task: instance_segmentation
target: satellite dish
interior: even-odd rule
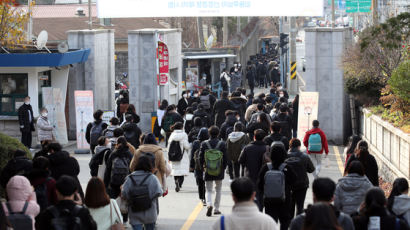
[[[214,39],[213,35],[211,34],[207,40],[206,44],[206,48],[208,48],[208,49],[212,47]]]
[[[64,41],[64,42],[59,43],[57,47],[59,53],[64,53],[68,51],[69,49],[67,42]]]
[[[37,38],[37,40],[36,45],[37,49],[42,50],[40,49],[46,48],[46,44],[48,40],[48,35],[47,31],[43,30],[44,31],[41,31]]]

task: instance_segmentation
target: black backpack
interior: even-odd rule
[[[200,171],[202,171],[203,167],[201,166],[200,159],[200,149],[199,149],[195,151],[194,154],[193,158],[195,163],[195,170]]]
[[[172,141],[170,144],[169,150],[168,153],[168,160],[171,161],[181,161],[183,157],[183,153],[180,146],[180,142],[178,141]]]
[[[144,179],[137,185],[132,175],[130,176],[129,177],[132,182],[133,185],[131,190],[129,196],[128,204],[133,212],[138,212],[145,211],[151,208],[152,204],[152,200],[149,195],[149,190],[148,185],[144,185],[144,182],[153,174],[149,174],[144,177]]]
[[[121,157],[117,157],[112,160],[111,177],[110,184],[114,186],[120,186],[124,183],[126,178],[129,173],[129,163],[130,163],[127,158]]]
[[[47,184],[51,179],[49,176],[45,181],[45,182],[34,187],[34,190],[36,194],[37,202],[40,207],[41,212],[42,211],[46,209],[49,205],[47,188]]]
[[[293,190],[297,190],[302,189],[306,187],[305,182],[306,173],[305,168],[302,161],[301,157],[295,156],[297,157],[291,157],[285,160],[285,163],[292,169],[295,174],[297,179],[290,184],[291,189]]]
[[[98,145],[98,138],[102,136],[103,128],[102,129],[103,122],[101,122],[98,124],[95,122],[93,122],[92,125],[90,132],[90,144],[95,146]]]
[[[53,206],[52,207],[48,209],[51,213],[53,217],[51,221],[51,225],[53,230],[81,230],[82,228],[81,218],[78,215],[82,208],[81,206],[76,205],[72,211],[68,210],[69,209],[64,209],[60,211],[57,207]]]
[[[25,213],[27,209],[29,203],[26,201],[22,211],[20,212],[13,212],[9,203],[6,203],[6,206],[8,210],[9,214],[7,217],[8,221],[10,222],[11,226],[14,230],[28,230],[33,229],[33,221],[31,217]]]

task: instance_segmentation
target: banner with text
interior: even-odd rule
[[[94,120],[93,117],[94,108],[93,105],[93,91],[75,91],[74,98],[75,102],[76,118],[76,126],[77,148],[80,149],[89,149],[90,147],[86,140],[85,136],[87,125]]]
[[[53,127],[53,134],[55,138],[60,144],[64,145],[68,143],[67,128],[66,123],[65,110],[65,106],[63,103],[63,97],[62,92],[60,88],[44,87],[42,89],[43,106],[44,104],[48,111],[48,119],[50,123]]]
[[[302,141],[306,132],[310,129],[311,129],[312,125],[311,126],[312,121],[317,119],[318,115],[318,111],[319,93],[317,92],[301,92],[299,96],[299,101],[298,120],[298,124],[297,137]]]
[[[165,85],[168,83],[169,75],[169,56],[168,49],[167,45],[163,42],[158,42],[158,55],[159,71],[159,75],[158,84],[161,85]]]
[[[97,9],[99,18],[114,18],[137,17],[203,17],[222,16],[226,17],[231,16],[323,16],[324,6],[323,0],[244,0],[157,0],[153,1],[139,0],[97,0]]]

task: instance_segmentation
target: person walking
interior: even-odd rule
[[[271,123],[271,135],[268,136],[264,138],[264,142],[269,146],[271,146],[273,142],[279,141],[283,143],[285,147],[285,150],[288,151],[289,149],[289,142],[286,136],[282,135],[281,132],[281,126],[279,122],[275,121]]]
[[[344,149],[344,154],[346,157],[345,164],[345,168],[349,159],[354,153],[356,149],[357,145],[361,139],[362,138],[358,135],[354,135],[350,137],[349,138],[349,142],[348,146]]]
[[[406,178],[398,178],[394,181],[393,186],[390,195],[388,199],[387,207],[390,212],[400,218],[406,220],[407,223],[410,223],[410,198],[408,195],[409,190],[409,186],[408,182]]]
[[[103,114],[103,110],[98,110],[93,114],[94,120],[94,122],[89,123],[86,128],[86,135],[85,135],[87,143],[91,144],[90,145],[90,149],[92,154],[95,154],[94,148],[98,145],[98,138],[103,135],[103,130],[105,130],[108,126],[107,124],[103,122],[102,118]]]
[[[42,108],[40,111],[40,116],[37,121],[37,125],[38,139],[40,142],[40,143],[44,143],[46,141],[50,141],[50,142],[54,140],[53,131],[53,126],[49,123],[48,118],[48,111],[46,108]]]
[[[173,131],[169,138],[168,143],[168,159],[171,163],[172,170],[171,175],[174,176],[175,186],[176,184],[175,191],[179,192],[182,187],[184,181],[184,177],[189,175],[189,164],[190,166],[189,150],[192,148],[188,140],[188,135],[184,132],[183,127],[183,123],[177,121],[172,127]],[[169,156],[175,155],[179,155],[180,160],[174,160]],[[180,156],[182,153],[182,157]]]
[[[96,177],[92,177],[89,181],[87,185],[84,203],[89,210],[91,216],[96,222],[98,230],[103,230],[114,229],[114,226],[122,226],[123,223],[121,213],[116,201],[110,198],[106,192],[104,182],[100,178]]]
[[[131,115],[133,114],[129,114],[125,115],[125,120],[126,122],[120,127],[122,128],[124,132],[124,136],[129,144],[131,144],[137,150],[140,144],[140,137],[142,133],[140,128],[138,126],[134,121],[134,116]]]
[[[265,132],[265,136],[269,134],[270,130],[271,123],[270,122],[268,114],[262,113],[258,115],[257,120],[253,122],[248,124],[247,129],[247,133],[248,133],[250,138],[253,139],[255,130],[260,129],[261,129]]]
[[[18,112],[18,116],[20,128],[20,132],[22,133],[21,141],[26,147],[30,149],[32,144],[32,132],[35,131],[34,124],[34,118],[32,106],[30,104],[30,97],[28,96],[24,98],[24,104],[19,107]]]
[[[191,104],[190,98],[189,91],[184,90],[183,92],[182,90],[182,96],[179,100],[177,106],[177,112],[182,116],[184,116],[186,110]]]
[[[168,106],[165,114],[162,119],[161,123],[161,127],[165,134],[166,146],[168,146],[168,140],[172,132],[171,126],[172,127],[176,122],[180,122],[183,124],[184,121],[181,115],[178,114],[176,110],[176,106],[172,104]]]
[[[40,212],[40,207],[37,203],[36,197],[36,193],[34,192],[29,180],[23,176],[13,176],[7,184],[6,189],[8,200],[7,202],[2,202],[2,207],[5,212],[5,215],[8,216],[12,213],[17,213],[22,211],[25,214],[31,217],[33,230],[35,225],[35,218]]]
[[[228,110],[225,113],[225,122],[223,122],[220,128],[219,137],[220,139],[225,141],[227,138],[229,134],[233,132],[235,123],[239,120],[237,119],[236,115],[237,113],[236,111]]]
[[[112,117],[109,121],[110,124],[107,127],[102,133],[102,136],[104,136],[108,138],[113,138],[114,136],[114,131],[115,129],[120,127],[120,120],[116,117]]]
[[[230,80],[231,80],[227,72],[227,70],[228,69],[224,68],[220,75],[220,79],[222,90],[226,92],[229,92]]]
[[[232,110],[234,109],[234,105],[233,104],[228,98],[228,93],[229,92],[225,91],[221,93],[223,94],[222,95],[221,99],[216,102],[214,106],[213,111],[215,115],[215,125],[219,127],[220,127],[225,120],[225,112],[228,110]]]
[[[325,157],[327,158],[329,152],[327,139],[325,134],[319,127],[319,121],[315,119],[312,123],[313,127],[311,130],[307,131],[304,137],[303,142],[304,146],[307,148],[307,152],[310,156],[315,165],[315,171],[313,174],[314,178],[318,177],[321,169],[322,161],[322,155],[324,151],[326,153]]]
[[[133,119],[132,120],[133,123],[138,124],[140,122],[140,118],[136,113],[136,109],[134,105],[133,104],[129,104],[126,112],[123,116],[124,118],[128,115],[132,115]]]
[[[89,163],[90,173],[90,175],[94,177],[99,175],[104,175],[103,173],[99,172],[99,166],[103,164],[103,161],[107,162],[106,161],[111,153],[111,143],[110,139],[104,136],[103,136],[98,139],[98,146],[96,146],[95,151],[96,152],[92,157]]]
[[[338,181],[335,193],[334,204],[336,208],[345,213],[350,215],[355,214],[362,203],[366,194],[369,189],[373,187],[371,183],[364,174],[364,169],[360,161],[355,160],[351,163],[347,171],[347,175],[342,178]]]
[[[184,129],[187,134],[189,134],[190,130],[194,127],[194,119],[193,121],[194,116],[192,107],[187,107],[185,113],[183,117],[184,123]]]
[[[227,146],[227,153],[228,157],[232,164],[233,168],[233,172],[228,172],[231,174],[233,173],[233,178],[239,178],[240,176],[240,167],[239,158],[242,151],[242,149],[250,143],[250,140],[248,136],[244,132],[244,125],[240,122],[239,121],[235,123],[234,127],[234,131],[230,134],[228,136],[226,144]]]
[[[193,120],[194,119],[198,117],[202,120],[202,124],[207,127],[210,127],[212,122],[211,121],[211,115],[205,108],[204,103],[203,105],[202,103],[198,105],[198,109],[194,112]]]
[[[299,105],[299,94],[298,94],[293,101],[291,107],[292,105],[292,128],[293,138],[296,138],[297,136],[298,121]]]
[[[309,207],[306,212],[306,217],[304,223],[304,228],[302,229],[316,229],[337,230],[344,230],[339,224],[337,220],[336,216],[329,205],[324,203],[318,203]]]
[[[194,142],[197,138],[200,130],[204,127],[206,126],[202,125],[202,121],[201,118],[197,117],[194,120],[194,126],[190,130],[188,134],[188,138],[189,142],[190,143]]]
[[[199,198],[205,207],[207,205],[205,195],[205,189],[204,172],[203,167],[200,162],[200,151],[201,143],[209,139],[209,136],[208,129],[204,127],[205,128],[201,128],[198,134],[197,139],[192,143],[191,156],[190,165],[190,169],[191,173],[193,170],[196,181],[196,183],[198,188],[198,192]]]
[[[227,160],[226,147],[225,142],[218,139],[219,132],[219,128],[216,126],[211,126],[208,131],[209,131],[210,139],[201,143],[200,152],[200,164],[204,167],[205,173],[204,177],[206,189],[207,199],[207,211],[206,215],[209,217],[212,216],[212,212],[214,209],[214,215],[220,215],[221,213],[219,209],[220,208],[220,204],[222,188],[222,182],[224,178],[225,174],[225,170],[227,166]],[[216,194],[214,204],[212,199],[213,185],[214,183],[215,187]]]
[[[241,87],[242,79],[242,73],[237,69],[239,68],[235,68],[234,71],[234,72],[231,77],[231,82],[230,91],[231,93],[235,91],[238,87]]]
[[[235,179],[231,184],[232,197],[235,203],[233,207],[231,215],[226,215],[217,220],[212,227],[213,230],[247,230],[251,229],[256,230],[279,230],[278,224],[269,216],[265,214],[260,212],[254,202],[256,194],[256,189],[254,183],[248,178],[244,177]]]
[[[154,174],[158,179],[164,192],[167,190],[166,181],[166,161],[164,157],[163,151],[161,146],[159,146],[154,135],[155,134],[149,133],[145,134],[143,140],[143,144],[139,146],[139,147],[133,157],[130,164],[130,170],[131,172],[135,171],[136,166],[139,158],[143,153],[151,153],[153,154],[155,158],[155,162],[154,167],[156,171]]]
[[[130,223],[132,226],[133,230],[143,230],[143,226],[145,230],[154,230],[159,211],[158,198],[165,192],[161,189],[161,185],[158,179],[153,173],[155,169],[155,157],[149,153],[145,153],[139,157],[135,167],[135,171],[127,177],[122,189],[122,196],[128,203],[128,210]],[[135,197],[135,194],[143,195],[143,198]],[[140,194],[143,188],[144,193]],[[137,192],[136,189],[140,189]]]
[[[16,149],[13,154],[13,158],[9,160],[2,170],[0,176],[0,184],[2,188],[6,188],[6,186],[10,179],[14,176],[19,175],[24,176],[28,176],[32,170],[33,166],[32,165],[32,161],[27,157],[27,153],[24,150]]]
[[[301,152],[301,143],[299,139],[293,138],[290,142],[290,149],[288,154],[288,158],[286,161],[288,165],[295,166],[294,170],[298,177],[291,187],[292,193],[292,198],[291,209],[290,213],[292,218],[294,217],[295,213],[295,205],[296,207],[296,215],[303,213],[304,203],[305,203],[306,193],[309,187],[309,179],[307,173],[311,173],[315,171],[315,168],[311,160],[308,155]]]
[[[356,153],[352,155],[347,162],[345,172],[347,168],[348,169],[352,161],[359,160],[362,164],[364,168],[365,174],[369,180],[373,185],[374,186],[379,186],[378,165],[376,160],[374,156],[369,153],[368,148],[368,143],[363,140],[358,143],[355,152]]]
[[[255,71],[253,67],[251,66],[253,65],[249,65],[247,68],[246,77],[248,81],[248,83],[250,90],[251,94],[254,94],[255,80]]]
[[[292,137],[292,120],[291,116],[288,115],[288,108],[286,104],[282,104],[279,109],[280,111],[280,113],[276,116],[274,117],[273,121],[276,121],[280,123],[281,125],[281,134],[287,137],[289,141]]]
[[[164,99],[161,103],[158,109],[157,110],[157,117],[155,120],[153,132],[158,139],[160,143],[164,137],[161,134],[161,128],[162,120],[166,112],[167,106],[168,108],[168,101]]]

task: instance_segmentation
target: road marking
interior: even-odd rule
[[[181,230],[189,230],[192,225],[201,211],[203,207],[203,203],[201,202],[198,203],[198,204],[192,212],[182,227]]]
[[[342,175],[344,174],[344,168],[343,163],[339,150],[337,146],[333,146],[336,157],[336,162],[337,160],[338,167]]]

